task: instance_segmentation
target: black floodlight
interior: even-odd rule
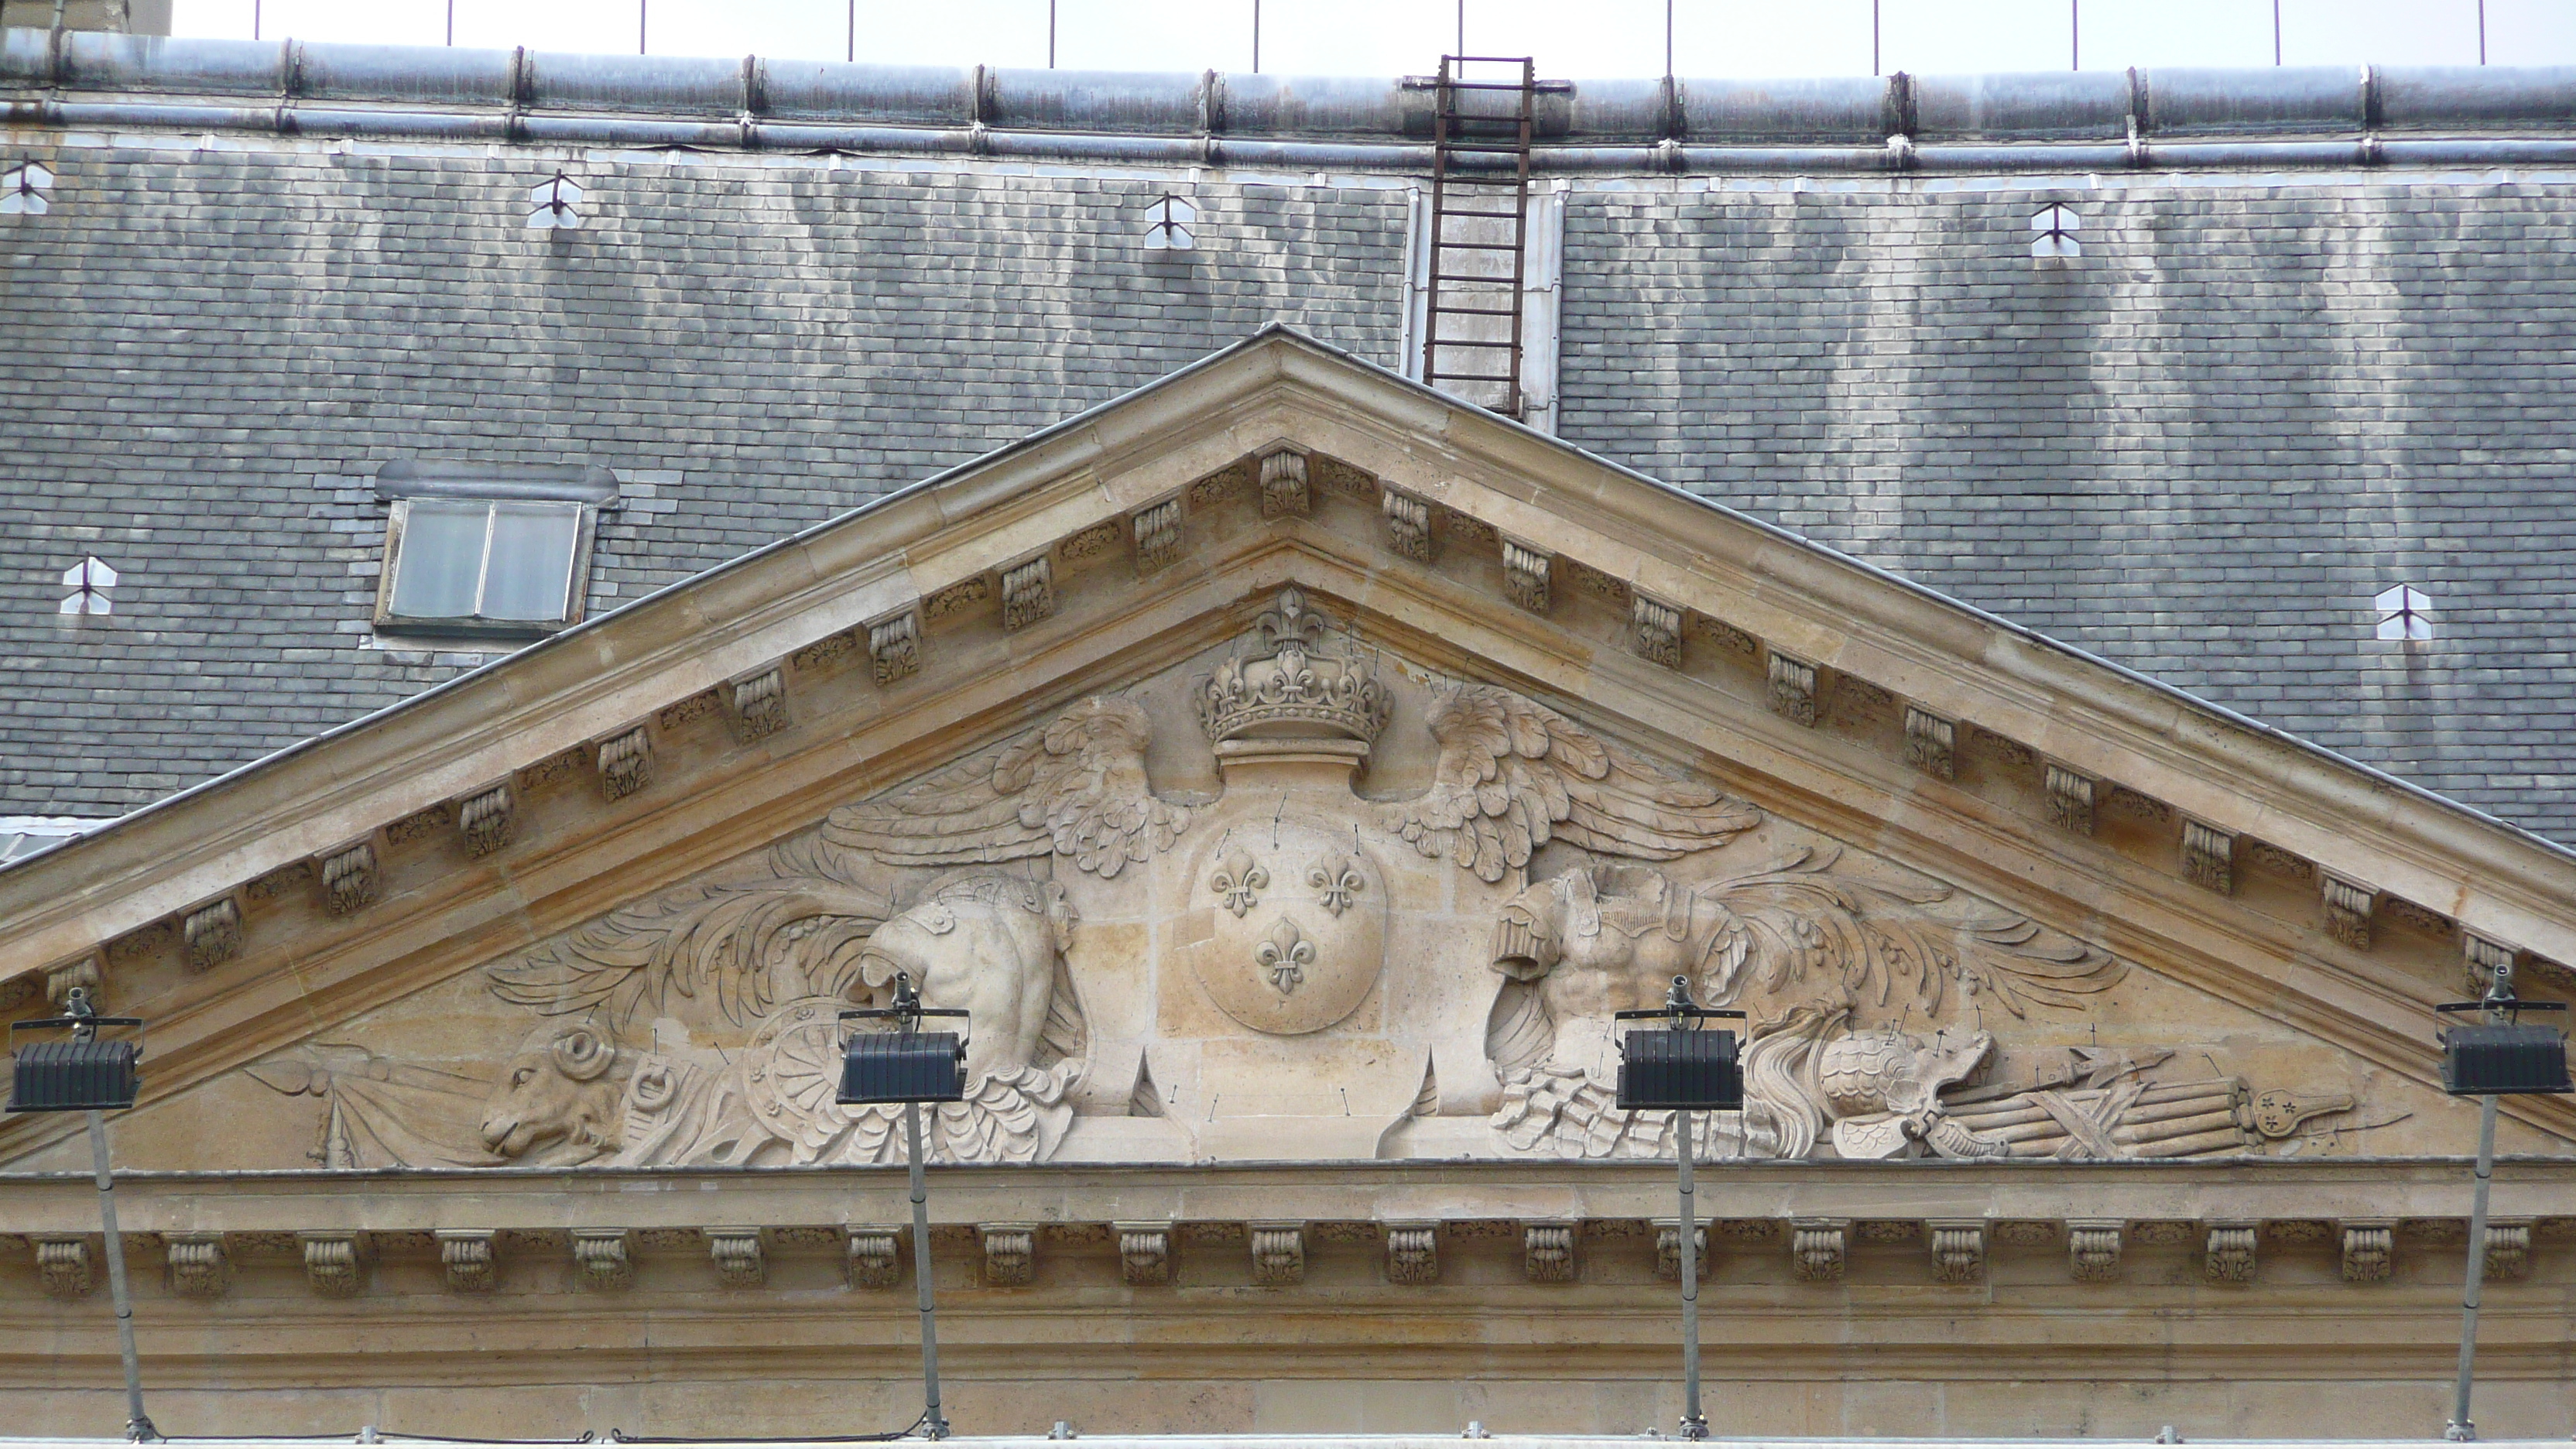
[[[852,1033],[844,1047],[844,1073],[836,1101],[844,1105],[962,1101],[965,1087],[965,1039],[959,1033],[918,1031],[921,1018],[935,1016],[965,1018],[969,1013],[956,1009],[924,1009],[905,974],[897,975],[895,1003],[890,1008],[842,1011],[840,1020],[887,1019],[895,1022],[896,1030]]]
[[[1661,1029],[1631,1029],[1622,1038],[1616,1105],[1631,1110],[1734,1111],[1743,1107],[1743,1084],[1735,1031],[1705,1028],[1705,1021],[1717,1018],[1745,1018],[1741,1010],[1699,1007],[1690,1003],[1685,979],[1676,977],[1671,997],[1661,1009],[1617,1011],[1616,1020],[1663,1020],[1669,1024]]]
[[[2564,1004],[2509,1000],[2443,1004],[2435,1009],[2445,1015],[2500,1013],[2510,1018],[2505,1022],[2483,1021],[2446,1026],[2440,1037],[2445,1050],[2443,1069],[2445,1091],[2458,1096],[2565,1094],[2576,1090],[2568,1064],[2566,1032],[2559,1026],[2520,1022],[2519,1014],[2534,1011],[2565,1013]]]
[[[72,1033],[68,1038],[30,1043],[15,1050],[13,1089],[8,1112],[58,1112],[123,1110],[133,1107],[138,1096],[141,1047],[139,1039],[102,1040],[95,1034],[99,1027],[142,1027],[140,1017],[101,1017],[88,1010],[84,992],[71,1015],[11,1023],[11,1035],[23,1030],[60,1030]]]

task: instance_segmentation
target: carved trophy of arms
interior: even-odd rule
[[[1626,757],[1563,715],[1497,687],[1471,683],[1454,686],[1432,703],[1427,724],[1440,745],[1432,786],[1419,797],[1387,806],[1387,825],[1429,859],[1447,857],[1488,883],[1527,865],[1535,849],[1555,839],[1608,855],[1660,861],[1714,847],[1761,823],[1760,810],[1708,787],[1665,777]]]

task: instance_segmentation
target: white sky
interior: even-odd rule
[[[1134,70],[1252,70],[1256,7],[1263,72],[1382,76],[1429,72],[1458,40],[1460,0],[386,0],[175,0],[178,35],[303,39],[439,45],[476,46],[633,53],[641,36],[652,54],[844,58],[854,42],[858,58],[886,63],[1045,66],[1051,12],[1058,66]],[[1675,71],[1688,77],[1870,74],[1875,8],[1878,69],[1948,74],[2067,68],[2080,26],[2082,68],[2269,65],[2274,60],[2274,0],[1669,0]],[[1533,54],[1548,77],[1654,76],[1663,73],[1668,0],[1464,0],[1465,45],[1478,54]],[[2288,64],[2476,64],[2479,59],[2480,0],[2278,0],[2280,60]],[[2576,0],[2483,0],[2487,58],[2497,65],[2576,65]]]

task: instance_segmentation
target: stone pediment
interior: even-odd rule
[[[2546,845],[1278,331],[1140,393],[0,875],[1,967],[23,1016],[74,980],[154,1023],[149,1094],[119,1141],[126,1162],[166,1168],[834,1165],[900,1160],[888,1113],[832,1105],[838,1010],[880,998],[899,971],[974,1015],[969,1099],[937,1114],[936,1152],[975,1162],[1668,1157],[1676,1123],[1612,1106],[1613,1010],[1656,1002],[1674,974],[1751,1015],[1748,1109],[1696,1123],[1704,1153],[1761,1158],[2100,1159],[2455,1152],[2463,1139],[2436,1089],[2428,1007],[2500,955],[2545,992],[2570,958],[2576,864]],[[2569,1112],[2522,1105],[2519,1148],[2564,1150]],[[52,1163],[55,1125],[13,1123],[0,1149],[24,1166]]]

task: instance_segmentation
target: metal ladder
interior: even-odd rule
[[[1434,160],[1421,378],[1424,382],[1512,417],[1522,413],[1523,309],[1534,110],[1538,88],[1533,57],[1443,56],[1437,83],[1434,125]],[[1472,81],[1465,78],[1468,65],[1519,66],[1518,81]]]

